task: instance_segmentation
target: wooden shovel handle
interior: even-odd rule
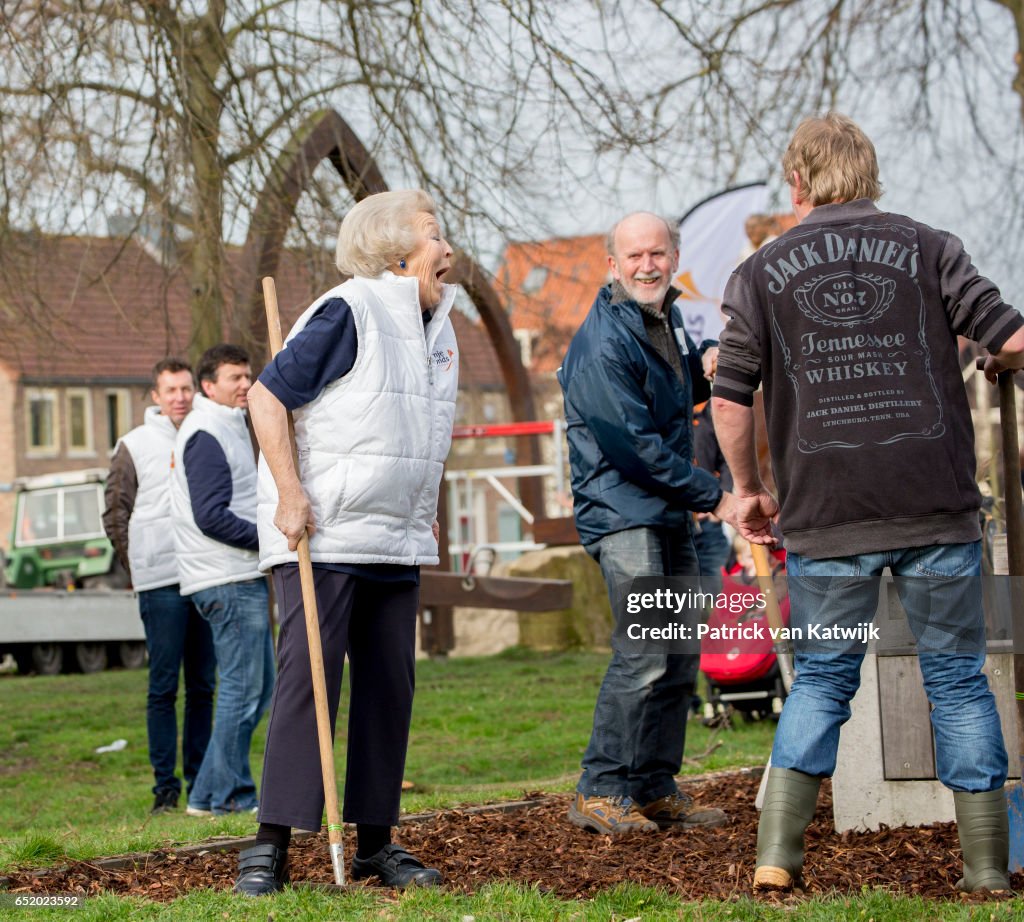
[[[750,546],[760,590],[766,601],[765,613],[770,628],[774,631],[778,631],[785,627],[774,585],[772,565],[768,549],[763,545],[751,543]],[[792,658],[785,643],[777,641],[774,645],[784,688],[788,692],[791,686],[793,678]]]
[[[334,755],[315,587],[308,537],[305,532],[300,538],[297,546],[298,564],[310,660],[316,720],[328,826],[328,838],[335,881],[340,886],[344,885],[342,830],[334,762]],[[276,356],[284,347],[275,285],[273,277],[264,277],[262,281],[268,327],[268,338],[272,355]],[[293,420],[290,412],[288,418],[289,441],[298,472]]]

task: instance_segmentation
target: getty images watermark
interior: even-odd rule
[[[623,653],[722,654],[731,657],[766,653],[781,644],[807,649],[856,652],[865,652],[869,641],[879,641],[879,629],[869,619],[842,625],[807,622],[797,626],[786,623],[779,628],[769,623],[767,598],[757,585],[744,586],[734,582],[728,585],[728,591],[711,592],[701,588],[698,577],[641,577],[619,585],[616,626],[612,644]]]
[[[826,626],[814,623],[801,627],[784,626],[773,627],[766,621],[767,600],[763,592],[714,593],[690,590],[683,593],[664,588],[649,592],[632,592],[627,595],[626,608],[627,614],[662,613],[679,614],[696,610],[756,616],[729,623],[717,622],[702,622],[691,624],[679,621],[656,625],[633,621],[626,626],[626,636],[631,640],[646,640],[707,639],[711,641],[747,640],[768,640],[772,643],[805,640],[866,642],[880,639],[878,628],[870,622],[861,622],[855,626]]]

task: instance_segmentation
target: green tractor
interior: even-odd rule
[[[7,551],[3,556],[3,582],[6,593],[5,612],[21,611],[28,602],[39,602],[44,594],[59,590],[58,596],[70,598],[78,590],[127,590],[131,581],[104,532],[101,519],[104,503],[105,468],[80,471],[16,479],[12,485],[15,496],[14,520]],[[102,671],[111,660],[129,668],[139,668],[145,663],[145,645],[139,637],[127,636],[120,640],[106,640],[102,631],[90,636],[88,616],[76,618],[75,630],[66,636],[56,627],[52,635],[10,647],[20,671],[52,675],[70,667],[86,672]],[[86,602],[96,604],[88,591],[78,604],[65,604],[69,614],[81,611]],[[114,607],[114,596],[100,598],[101,608]]]
[[[103,494],[106,469],[91,469],[81,471],[19,479],[14,482],[16,501],[14,520],[4,571],[7,586],[12,589],[57,588],[61,589],[128,588],[128,576],[120,565],[102,526]]]

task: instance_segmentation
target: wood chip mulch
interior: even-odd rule
[[[566,898],[586,898],[625,880],[663,889],[688,900],[729,899],[751,892],[758,816],[753,804],[759,781],[757,772],[718,774],[683,786],[702,805],[723,807],[731,818],[727,826],[715,829],[671,831],[657,835],[637,835],[615,840],[571,827],[565,818],[570,795],[530,794],[528,806],[512,811],[481,809],[445,812],[404,822],[395,839],[425,862],[442,870],[448,889],[471,892],[489,882],[509,880]],[[954,885],[960,875],[960,851],[953,823],[836,835],[831,818],[831,788],[826,782],[806,842],[805,887],[796,897],[832,892],[856,894],[866,887],[942,900],[959,899]],[[104,891],[168,901],[196,888],[230,889],[235,877],[237,842],[134,856],[130,860],[81,862],[53,870],[12,872],[0,884],[10,891],[94,894]],[[333,881],[325,833],[294,841],[290,850],[290,870],[293,883],[329,884]],[[354,833],[346,832],[344,846],[348,860],[355,852]],[[1024,890],[1024,874],[1012,875],[1016,891]],[[987,898],[981,894],[967,898],[973,901]]]

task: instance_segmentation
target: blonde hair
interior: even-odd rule
[[[805,119],[797,128],[782,159],[784,178],[793,186],[793,172],[799,175],[805,200],[813,207],[834,202],[847,202],[862,198],[876,200],[882,196],[882,187],[878,179],[878,164],[873,143],[849,117],[830,111],[825,116]]]
[[[348,275],[374,278],[412,252],[418,240],[417,232],[412,223],[413,216],[420,211],[436,216],[436,205],[431,196],[420,189],[381,192],[367,197],[356,204],[345,216],[339,229],[336,252],[336,265],[341,272]]]

